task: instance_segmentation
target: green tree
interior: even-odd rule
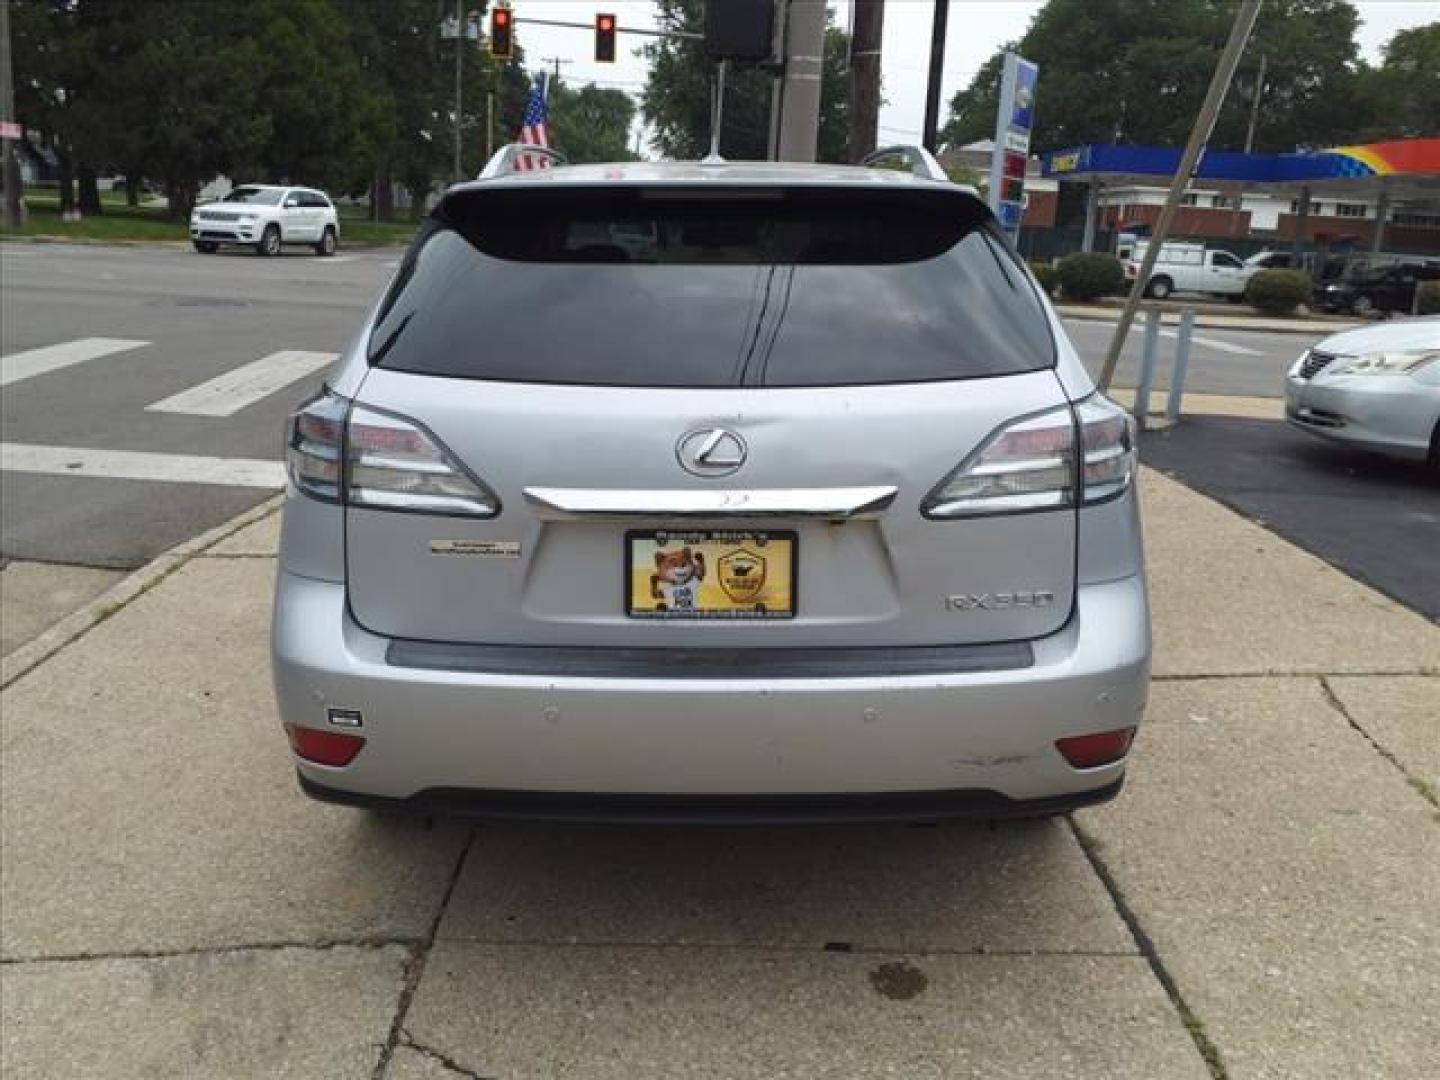
[[[1235,10],[1232,0],[1048,0],[1019,41],[1008,45],[1041,66],[1034,145],[1040,151],[1090,142],[1182,145],[1197,113]],[[1265,55],[1267,69],[1255,150],[1287,150],[1342,141],[1363,126],[1368,118],[1354,91],[1363,72],[1354,39],[1358,16],[1350,0],[1266,0],[1241,68],[1218,120],[1211,145],[1238,149],[1243,145],[1260,56]],[[965,89],[955,96],[941,140],[955,146],[993,135],[1004,48],[987,61]]]
[[[1362,80],[1363,95],[1372,112],[1372,118],[1364,133],[1365,137],[1377,139],[1440,135],[1440,21],[1397,32],[1385,46],[1383,64],[1365,74]]]
[[[715,65],[705,57],[699,41],[660,39],[641,47],[651,66],[643,97],[642,116],[655,128],[654,143],[666,157],[694,160],[708,153],[710,142],[711,86]],[[763,160],[767,154],[772,79],[767,73],[754,68],[733,68],[728,75],[720,144],[721,156],[736,160]],[[822,161],[847,161],[848,128],[848,35],[832,26],[826,32],[821,98],[818,155]],[[657,22],[662,29],[698,32],[703,28],[703,0],[657,0]]]
[[[552,80],[549,89],[549,109],[552,144],[575,163],[631,160],[634,156],[628,146],[630,128],[636,109],[634,101],[619,88],[600,88],[590,83],[574,90],[562,80]]]

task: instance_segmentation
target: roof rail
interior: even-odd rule
[[[516,142],[505,145],[494,153],[479,174],[477,179],[488,179],[519,171],[518,163],[522,157],[539,156],[548,159],[552,165],[563,166],[568,164],[568,159],[562,154],[551,148],[534,144]]]
[[[910,144],[896,144],[878,148],[865,156],[859,163],[862,166],[873,166],[882,160],[903,159],[908,165],[914,175],[927,179],[949,182],[949,177],[934,156],[922,146]]]

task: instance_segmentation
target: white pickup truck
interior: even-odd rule
[[[1174,292],[1193,292],[1225,297],[1238,300],[1243,294],[1248,280],[1260,267],[1244,265],[1232,252],[1207,248],[1201,243],[1170,242],[1163,245],[1145,291],[1147,296],[1161,300]],[[1122,255],[1127,279],[1133,282],[1140,273],[1148,245],[1141,241],[1135,243],[1128,253]]]

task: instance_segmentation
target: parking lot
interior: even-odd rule
[[[6,370],[3,551],[6,625],[0,783],[2,1060],[6,1076],[587,1077],[1422,1077],[1440,1072],[1440,634],[1433,590],[1440,494],[1423,473],[1346,457],[1255,415],[1307,338],[1213,330],[1196,348],[1192,384],[1223,403],[1145,441],[1142,485],[1156,648],[1150,707],[1125,790],[1114,803],[1051,821],[918,828],[712,829],[521,827],[390,819],[311,803],[299,795],[272,708],[267,651],[282,416],[311,387],[393,268],[394,252],[277,260],[5,245],[4,356],[62,348]],[[76,340],[131,343],[88,359]],[[1085,326],[1074,336],[1090,360],[1102,335]],[[1324,497],[1325,515],[1300,508],[1302,491]]]

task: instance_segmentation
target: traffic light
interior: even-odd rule
[[[600,13],[595,16],[595,45],[594,58],[597,63],[616,63],[616,47],[617,21],[615,15],[607,13]]]
[[[490,52],[493,57],[507,60],[513,58],[513,12],[507,7],[498,7],[490,12]]]

